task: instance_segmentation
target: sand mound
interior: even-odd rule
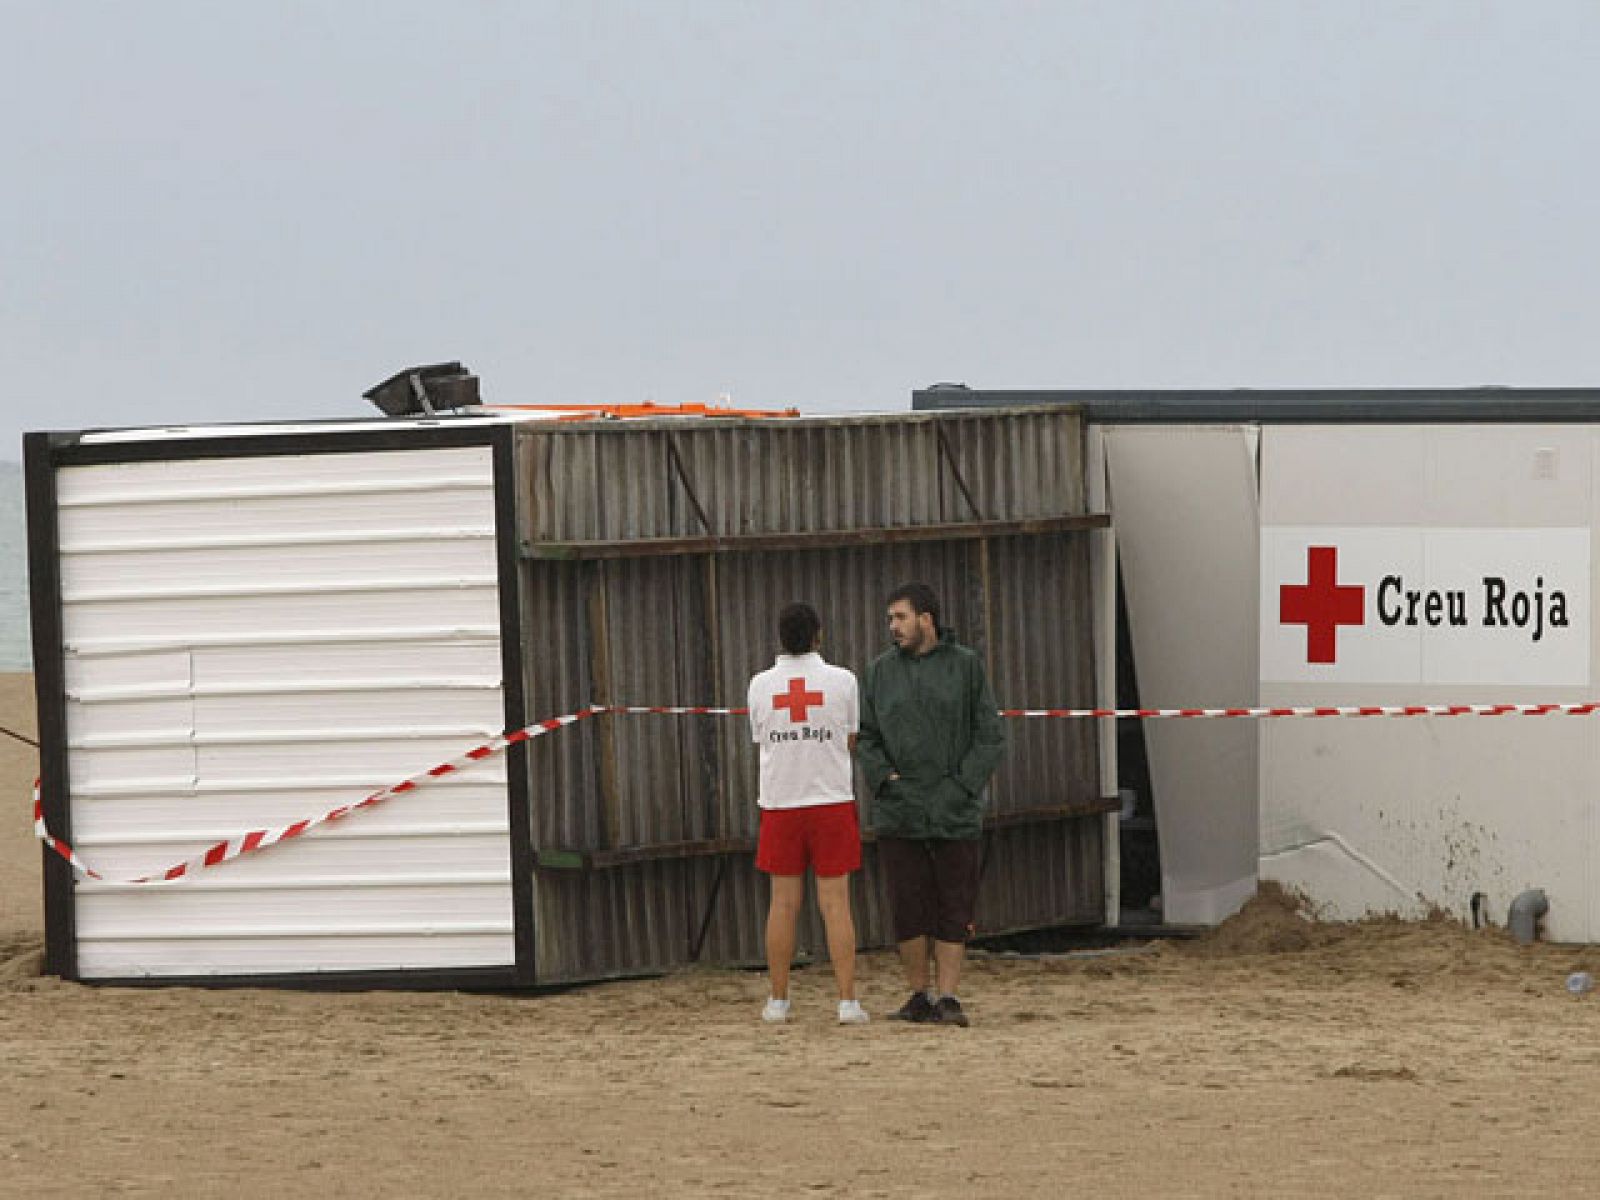
[[[1258,893],[1236,915],[1191,942],[1164,944],[1159,959],[1163,972],[1195,970],[1253,977],[1263,987],[1270,980],[1387,987],[1394,994],[1412,992],[1435,997],[1458,994],[1484,994],[1497,987],[1532,997],[1561,994],[1567,974],[1580,970],[1600,975],[1600,947],[1517,943],[1503,928],[1474,929],[1444,913],[1419,921],[1380,915],[1346,923],[1314,920],[1302,899],[1273,882],[1263,882]]]
[[[1262,881],[1256,894],[1236,914],[1181,949],[1188,954],[1203,957],[1224,957],[1301,952],[1325,944],[1335,935],[1332,927],[1312,921],[1301,898],[1272,881]]]

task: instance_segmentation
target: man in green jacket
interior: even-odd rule
[[[927,584],[911,583],[898,588],[888,599],[889,632],[896,646],[868,665],[861,701],[858,755],[872,798],[872,827],[887,880],[893,924],[911,997],[890,1019],[968,1025],[957,994],[966,942],[974,930],[974,912],[981,865],[982,792],[1001,759],[1005,739],[997,709],[979,657],[938,626],[938,601]],[[931,952],[937,991],[929,994]]]

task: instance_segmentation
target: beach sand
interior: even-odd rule
[[[37,753],[32,747],[4,734],[0,734],[0,829],[0,941],[7,946],[18,938],[39,938],[42,930],[41,855],[33,832],[31,786],[37,771]],[[0,726],[36,742],[37,734],[32,675],[0,672]]]
[[[0,821],[0,1031],[8,1086],[0,1094],[0,1194],[26,1196],[829,1196],[1508,1196],[1589,1194],[1600,1180],[1600,996],[1569,997],[1566,973],[1600,965],[1590,948],[1514,945],[1501,932],[1473,932],[1451,922],[1311,925],[1282,897],[1265,895],[1208,938],[1086,958],[976,958],[965,989],[972,1028],[904,1027],[881,1018],[904,998],[890,957],[863,958],[863,1000],[877,1019],[864,1029],[835,1026],[825,969],[796,973],[794,1023],[770,1028],[756,1019],[765,986],[759,973],[706,970],[543,995],[361,994],[94,988],[39,976],[39,857],[28,811],[34,756],[8,738],[0,753],[5,816]],[[0,679],[0,723],[32,735],[31,682]]]

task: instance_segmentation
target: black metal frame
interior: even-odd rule
[[[1586,423],[1600,420],[1600,388],[1481,388],[1149,390],[989,389],[944,385],[912,391],[912,409],[919,412],[1070,406],[1081,409],[1086,424],[1184,423],[1188,424],[1421,423]]]
[[[31,632],[39,744],[39,789],[44,820],[55,835],[70,842],[72,834],[67,797],[70,793],[66,745],[57,494],[54,457],[58,435],[26,434],[24,440],[25,492],[27,510]],[[77,978],[76,933],[72,869],[60,856],[41,844],[45,927],[45,970],[67,979]]]
[[[317,429],[315,423],[305,432],[184,437],[171,440],[83,442],[81,433],[28,433],[24,439],[33,651],[40,740],[40,785],[44,816],[50,829],[65,841],[71,839],[56,474],[60,467],[97,464],[490,446],[493,460],[505,726],[516,730],[528,724],[523,683],[518,523],[512,425],[506,423],[452,420],[397,428]],[[486,990],[531,986],[536,982],[531,797],[525,744],[509,748],[507,766],[515,957],[513,966],[277,973],[254,975],[79,978],[73,876],[70,865],[46,847],[43,851],[47,971],[66,979],[106,986],[272,987],[327,990]]]

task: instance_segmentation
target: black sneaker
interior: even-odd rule
[[[932,1020],[938,1023],[967,1027],[969,1020],[957,997],[946,995],[940,997],[933,1009]]]
[[[914,991],[905,1004],[888,1016],[890,1020],[918,1023],[928,1023],[937,1020],[936,1007],[929,999],[924,991]]]

